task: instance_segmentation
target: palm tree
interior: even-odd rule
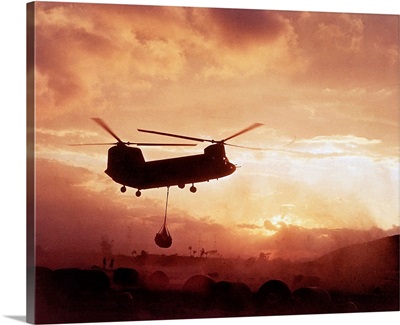
[[[271,254],[272,253],[266,252],[268,253],[261,252],[259,255],[259,260],[262,261],[267,261],[269,257]]]

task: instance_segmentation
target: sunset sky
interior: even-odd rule
[[[36,192],[37,244],[46,250],[99,250],[102,237],[114,241],[114,253],[128,254],[133,250],[157,253],[187,255],[189,245],[196,249],[217,250],[223,256],[258,256],[260,252],[270,252],[272,257],[295,259],[317,257],[344,245],[398,233],[400,224],[399,201],[399,15],[385,15],[303,12],[117,5],[72,4],[37,2],[36,7],[36,59],[35,63],[36,117]],[[92,121],[92,117],[101,117],[122,140],[134,142],[177,141],[173,139],[137,132],[139,128],[219,140],[227,137],[254,123],[265,125],[230,141],[234,144],[266,149],[254,150],[226,147],[228,159],[241,167],[231,176],[196,185],[199,191],[193,195],[188,188],[171,187],[167,222],[174,241],[172,247],[166,250],[155,246],[154,236],[163,223],[166,188],[144,190],[140,199],[135,196],[135,189],[129,188],[125,194],[105,173],[108,146],[70,147],[71,143],[113,142],[113,138]],[[202,153],[207,144],[198,143],[196,147],[142,148],[145,159],[152,160]]]

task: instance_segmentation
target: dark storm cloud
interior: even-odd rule
[[[246,229],[258,229],[262,228],[261,226],[253,224],[237,224],[238,229],[239,228]]]
[[[210,9],[209,13],[212,22],[216,25],[217,29],[225,39],[227,44],[236,46],[251,45],[259,45],[263,43],[273,41],[287,31],[288,27],[283,19],[275,12],[262,10],[240,9]]]
[[[274,224],[269,220],[265,220],[264,223],[264,227],[266,230],[270,230],[273,231],[277,230],[277,226]]]

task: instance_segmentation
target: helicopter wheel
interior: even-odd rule
[[[180,184],[177,186],[181,189],[183,189],[185,186],[185,184]]]
[[[121,192],[124,193],[126,192],[126,187],[124,186],[123,185],[120,189]]]
[[[195,193],[196,193],[197,189],[193,184],[190,188],[190,192]]]
[[[140,197],[141,195],[141,191],[139,190],[135,193],[137,197]]]

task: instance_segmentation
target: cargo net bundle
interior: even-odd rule
[[[167,195],[165,211],[164,220],[163,224],[159,231],[156,235],[155,238],[155,242],[159,247],[164,248],[169,248],[172,244],[172,238],[168,230],[167,225],[166,219],[167,215],[167,211],[169,194],[169,186],[167,189]]]

